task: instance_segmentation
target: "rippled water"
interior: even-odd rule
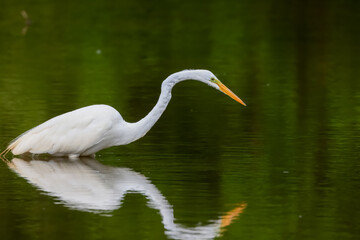
[[[222,94],[197,82],[184,82],[174,88],[171,102],[161,119],[143,139],[126,146],[109,148],[98,153],[95,159],[68,160],[64,159],[8,156],[0,166],[0,233],[3,239],[269,239],[357,239],[360,234],[360,208],[358,204],[360,184],[359,143],[360,124],[359,91],[360,64],[358,23],[360,6],[357,1],[332,1],[321,2],[249,1],[188,2],[178,1],[124,1],[63,3],[43,1],[3,3],[0,9],[0,150],[4,149],[14,137],[56,115],[84,106],[99,103],[108,104],[118,109],[127,121],[138,121],[150,111],[158,97],[162,80],[175,71],[190,68],[207,68],[249,105],[244,107]],[[24,19],[24,9],[29,19]]]

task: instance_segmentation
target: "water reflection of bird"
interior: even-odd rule
[[[103,149],[108,147],[128,144],[144,136],[158,120],[166,108],[171,98],[171,91],[175,84],[185,80],[196,80],[204,83],[216,89],[221,91],[240,103],[246,106],[244,102],[219,81],[214,74],[207,70],[184,70],[171,75],[163,81],[161,88],[161,93],[157,103],[149,113],[144,118],[137,122],[133,123],[129,123],[124,120],[117,110],[107,105],[94,105],[78,109],[55,117],[24,133],[10,143],[6,150],[0,155],[5,154],[11,150],[14,155],[19,155],[27,152],[35,154],[46,153],[57,156],[67,156],[71,157],[86,156],[90,156]]]
[[[230,211],[223,216],[207,225],[202,225],[194,227],[187,227],[181,224],[175,223],[173,208],[157,188],[145,176],[130,169],[106,166],[91,158],[82,158],[73,160],[59,159],[61,160],[54,159],[46,161],[40,160],[34,160],[26,161],[15,157],[12,161],[8,162],[8,166],[20,176],[49,195],[57,198],[65,205],[73,209],[98,213],[108,213],[121,207],[122,201],[127,193],[139,193],[145,196],[149,201],[149,207],[156,209],[160,212],[166,235],[170,238],[175,239],[212,239],[220,235],[225,229],[246,207],[246,203],[241,203],[234,209]]]

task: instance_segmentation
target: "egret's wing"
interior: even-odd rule
[[[26,152],[37,153],[64,154],[80,154],[89,148],[100,142],[109,132],[116,123],[122,119],[119,113],[111,107],[104,105],[95,105],[83,108],[57,116],[30,130],[21,135],[10,144],[8,148],[16,155],[21,154]]]

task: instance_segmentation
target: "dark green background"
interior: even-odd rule
[[[357,239],[360,235],[360,165],[359,161],[360,103],[360,1],[142,1],[0,1],[0,148],[4,149],[10,140],[30,128],[56,115],[84,106],[97,103],[109,104],[118,109],[127,121],[138,121],[154,106],[160,91],[161,81],[175,71],[190,68],[207,68],[248,104],[246,108],[227,97],[197,82],[184,82],[174,88],[172,101],[163,116],[146,137],[130,145],[102,150],[96,159],[104,165],[129,168],[146,176],[155,185],[174,208],[176,222],[191,227],[199,223],[205,224],[232,209],[237,203],[246,202],[248,207],[224,232],[222,239]],[[46,195],[11,171],[5,164],[0,164],[0,234],[3,239],[166,239],[159,212],[146,205],[146,199],[140,194],[131,194],[125,197],[122,207],[112,212],[110,217],[71,209],[54,198]],[[28,27],[20,13],[25,9],[31,20]]]

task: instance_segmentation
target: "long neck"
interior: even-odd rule
[[[134,139],[131,141],[134,141],[142,137],[149,131],[162,115],[171,99],[171,91],[175,84],[179,82],[184,80],[191,79],[191,75],[183,74],[178,74],[180,73],[175,73],[171,75],[166,79],[162,82],[161,89],[161,93],[158,100],[156,104],[150,112],[143,118],[139,121],[135,123],[131,123],[134,135]]]

